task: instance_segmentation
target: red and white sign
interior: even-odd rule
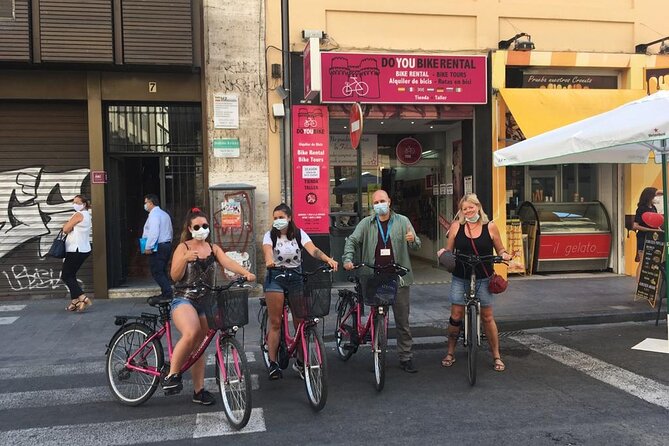
[[[318,106],[300,105],[292,108],[293,180],[293,214],[296,225],[310,234],[329,234],[329,150],[329,125],[328,110],[326,106]]]
[[[410,137],[402,139],[397,145],[396,148],[396,155],[398,160],[403,164],[408,165],[412,165],[417,163],[421,159],[422,153],[422,147],[419,141],[413,138]]]
[[[363,120],[362,111],[359,103],[354,103],[351,107],[350,115],[349,120],[349,128],[351,144],[354,150],[358,148],[362,134],[363,130]]]
[[[321,71],[320,48],[319,50],[320,40],[317,38],[310,38],[305,47],[303,54],[304,88],[304,98],[307,100],[312,100],[320,93],[321,87]]]
[[[107,172],[105,171],[91,171],[91,183],[94,184],[105,184],[108,182],[107,179]]]
[[[611,241],[611,234],[581,234],[559,235],[542,234],[540,237],[539,260],[580,259],[595,259],[608,258],[610,253]]]
[[[349,103],[353,102],[370,103],[415,104],[425,103],[432,104],[487,104],[487,56],[387,54],[343,53],[323,52],[321,56],[321,70],[322,78],[321,101],[325,103]]]

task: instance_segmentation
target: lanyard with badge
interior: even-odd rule
[[[376,222],[377,220],[377,225],[382,238],[384,244],[384,248],[380,249],[380,256],[391,256],[391,249],[386,247],[389,239],[392,226],[392,219],[389,220],[388,223],[386,232],[384,234],[383,228],[377,216]]]

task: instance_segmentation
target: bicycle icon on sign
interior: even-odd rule
[[[303,128],[313,128],[317,127],[318,123],[317,122],[313,117],[310,116],[306,118],[303,123]]]
[[[351,76],[349,82],[346,82],[342,89],[342,94],[347,97],[351,97],[354,93],[358,96],[366,96],[369,91],[369,86],[366,82],[358,80],[357,76]]]

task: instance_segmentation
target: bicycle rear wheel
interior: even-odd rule
[[[222,359],[222,364],[219,363],[218,355],[216,355],[217,369],[217,379],[223,402],[225,414],[232,426],[237,429],[245,427],[250,418],[252,406],[251,395],[252,388],[251,377],[244,351],[237,339],[231,336],[227,336],[219,339]]]
[[[108,384],[114,397],[122,403],[129,406],[136,406],[145,402],[153,395],[159,384],[159,376],[128,369],[126,365],[130,357],[134,355],[131,365],[158,372],[162,369],[164,362],[164,355],[161,343],[156,339],[146,345],[139,351],[146,340],[155,332],[144,324],[134,323],[126,326],[116,333],[110,342],[106,363],[106,375]]]
[[[386,311],[382,314],[377,313],[374,317],[374,337],[372,345],[374,366],[375,384],[376,391],[381,391],[385,384],[385,369],[386,361],[387,339],[387,325],[386,323],[388,315]]]
[[[335,332],[336,350],[338,355],[341,360],[346,361],[357,351],[357,313],[354,309],[355,305],[352,299],[348,297],[341,297],[342,300],[337,307],[337,316]]]
[[[467,307],[467,339],[468,367],[468,376],[469,382],[472,386],[476,383],[478,346],[478,334],[479,330],[478,323],[478,313],[476,305],[471,305]]]
[[[316,411],[320,411],[326,404],[328,390],[327,385],[327,369],[326,352],[320,334],[315,325],[305,328],[304,334],[307,352],[307,356],[304,360],[305,385],[310,405]]]

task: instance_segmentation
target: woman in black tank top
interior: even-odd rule
[[[255,276],[225,254],[221,248],[208,242],[209,228],[207,217],[199,208],[192,208],[188,215],[181,236],[181,241],[172,256],[170,275],[175,284],[174,298],[171,305],[173,323],[182,335],[174,348],[169,372],[161,383],[164,390],[168,390],[172,393],[178,393],[182,388],[182,377],[178,374],[188,355],[199,347],[209,328],[200,302],[202,291],[196,286],[201,280],[213,286],[217,265],[244,277],[249,281],[255,281]],[[205,354],[191,367],[194,391],[192,402],[209,406],[215,402],[213,395],[204,389]]]
[[[512,256],[506,251],[500,237],[499,231],[494,222],[490,221],[481,206],[480,202],[475,194],[469,194],[460,200],[458,218],[450,227],[446,246],[437,253],[438,257],[444,252],[457,252],[465,254],[477,254],[481,256],[492,255],[494,250],[506,260],[511,260]],[[449,367],[455,363],[455,349],[464,313],[464,292],[469,289],[471,270],[460,262],[456,262],[456,266],[453,272],[450,295],[451,309],[448,332],[448,347],[447,354],[442,360],[442,366]],[[500,357],[497,326],[494,319],[492,305],[492,295],[488,290],[488,277],[493,271],[493,266],[491,262],[477,266],[475,271],[476,277],[477,294],[481,301],[481,319],[484,331],[489,341],[490,349],[494,360],[493,369],[502,372],[506,368]]]

